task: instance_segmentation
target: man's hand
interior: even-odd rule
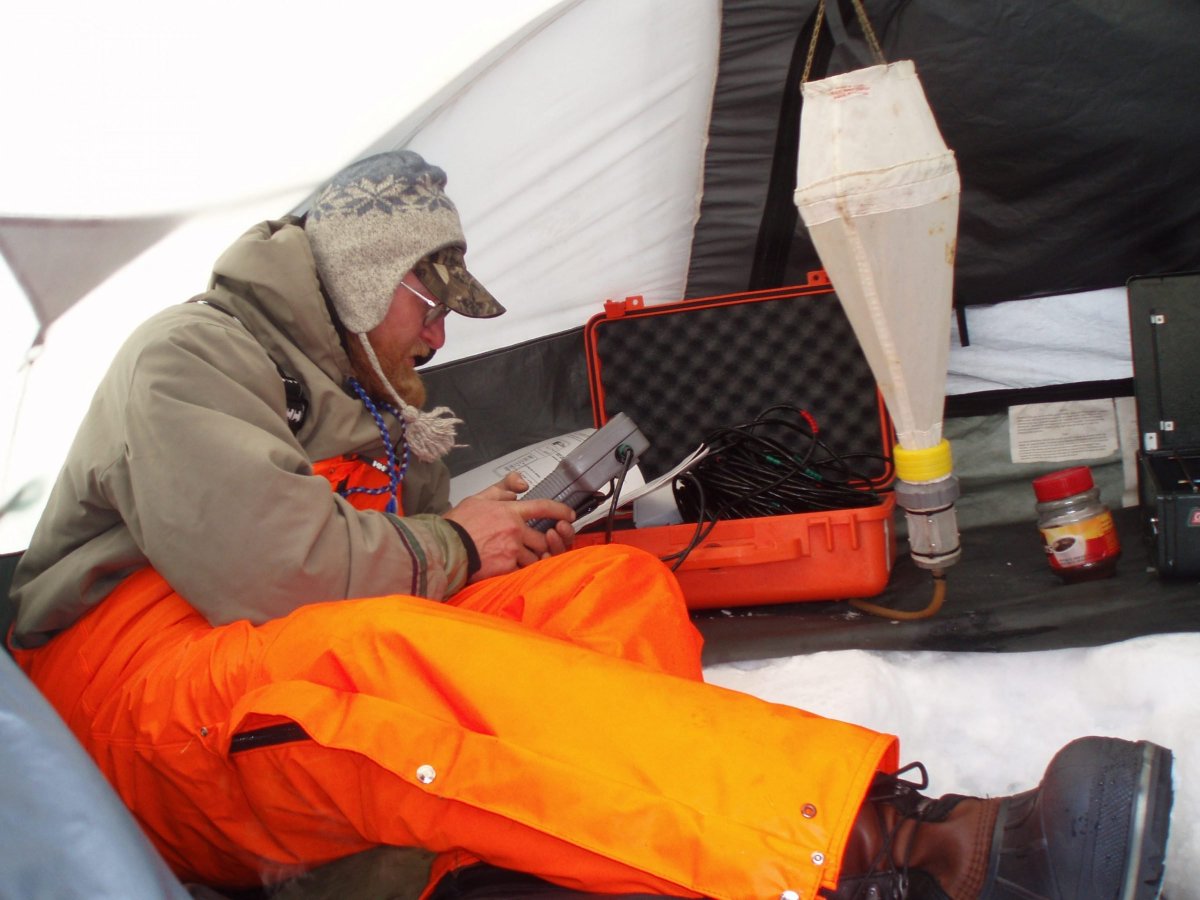
[[[546,557],[563,552],[573,544],[574,531],[569,523],[575,519],[574,511],[563,503],[547,499],[517,500],[518,495],[529,488],[525,481],[518,473],[509,473],[503,480],[479,493],[466,498],[446,513],[445,517],[465,528],[474,542],[481,561],[480,569],[470,578],[472,582],[494,575],[506,573]],[[556,524],[544,534],[530,527],[526,522],[538,519],[554,519]]]

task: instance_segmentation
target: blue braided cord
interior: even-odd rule
[[[400,465],[397,474],[397,482],[402,481],[406,473],[410,463],[410,448],[406,439],[407,422],[401,411],[391,404],[385,402],[381,404],[385,410],[398,420],[401,426],[401,440],[403,444],[403,461]],[[385,434],[385,444],[387,441],[386,432]]]
[[[388,487],[370,488],[356,487],[347,489],[342,492],[344,496],[354,493],[373,495],[390,494],[386,507],[388,513],[396,514],[398,510],[396,495],[401,481],[406,473],[410,458],[409,446],[404,438],[406,423],[399,410],[391,404],[383,403],[384,409],[395,417],[400,423],[402,432],[401,439],[404,445],[403,465],[398,465],[394,448],[390,439],[390,433],[382,416],[360,383],[353,376],[348,382],[374,420],[379,430],[385,450],[389,483]]]

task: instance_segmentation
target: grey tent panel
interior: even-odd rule
[[[62,219],[19,217],[0,217],[0,251],[31,303],[42,332],[74,304],[123,266],[170,233],[182,220],[171,216],[122,219]]]
[[[574,430],[593,426],[582,328],[573,330],[423,370],[430,406],[446,405],[464,420],[459,429],[457,445],[445,461],[454,475],[492,461],[518,448]]]
[[[0,752],[4,782],[0,821],[0,898],[52,897],[67,900],[189,900],[190,896],[141,832],[134,819],[57,714],[7,654],[0,654]]]

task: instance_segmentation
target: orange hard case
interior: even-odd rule
[[[590,320],[584,330],[593,414],[597,427],[622,410],[635,421],[652,444],[641,463],[651,463],[647,478],[664,473],[699,444],[710,427],[754,418],[743,396],[752,392],[766,403],[793,404],[840,428],[839,441],[878,454],[880,469],[871,480],[884,486],[879,505],[719,521],[675,570],[689,608],[700,609],[870,597],[886,588],[896,554],[890,452],[893,432],[885,406],[825,272],[812,272],[806,285],[648,305],[639,296],[605,303],[605,311]],[[610,540],[636,546],[665,559],[687,548],[697,536],[695,523],[634,528],[625,512],[612,530],[596,525],[576,536],[577,547]]]

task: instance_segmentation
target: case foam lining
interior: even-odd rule
[[[596,322],[591,379],[603,388],[605,421],[622,410],[635,421],[652,445],[640,460],[647,478],[662,474],[702,442],[713,428],[748,423],[769,406],[786,404],[806,409],[818,422],[820,438],[837,454],[882,453],[888,445],[874,378],[835,293],[825,293],[747,300],[719,305],[673,305],[670,313],[653,306]],[[874,478],[889,469],[885,461],[855,461],[856,469]]]

